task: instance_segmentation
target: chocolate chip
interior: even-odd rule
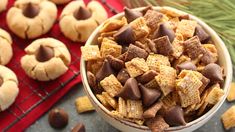
[[[143,103],[145,107],[147,107],[151,105],[161,96],[161,92],[159,90],[155,89],[146,88],[146,87],[139,83],[140,91],[141,89],[142,99]]]
[[[123,69],[120,70],[117,76],[118,81],[122,83],[123,84],[127,83],[126,82],[130,77],[130,76],[127,71],[127,70],[123,68]]]
[[[197,26],[195,30],[195,34],[194,35],[198,36],[199,39],[201,43],[207,43],[210,39],[210,37],[201,26]]]
[[[103,63],[103,64],[99,70],[96,74],[96,78],[98,82],[99,82],[104,79],[104,78],[110,76],[108,75],[114,74],[114,73],[113,69],[112,69],[110,64],[106,58]]]
[[[165,36],[161,37],[157,39],[153,40],[155,44],[157,50],[159,54],[165,55],[166,56],[170,56],[173,52],[173,47],[169,40],[168,36]]]
[[[134,58],[138,57],[141,58],[145,58],[143,59],[147,58],[148,54],[145,50],[138,47],[132,44],[129,45],[129,46],[125,60],[128,61],[129,61]]]
[[[81,6],[76,10],[75,10],[74,14],[73,14],[76,19],[79,20],[85,20],[91,17],[92,13],[86,8]]]
[[[64,110],[59,108],[56,108],[54,109],[49,112],[49,116],[48,120],[50,125],[54,128],[59,129],[64,128],[68,123],[68,115]]]
[[[126,25],[122,27],[122,28],[118,30],[118,32],[113,35],[115,40],[121,45],[128,45],[133,42],[134,42],[136,38],[135,37],[133,29],[130,25]]]
[[[119,97],[123,97],[121,98],[126,99],[137,100],[141,98],[141,96],[138,86],[137,82],[135,78],[129,78],[126,82],[124,86],[121,90],[117,95]]]
[[[150,70],[140,76],[137,77],[138,82],[142,83],[143,84],[150,82],[153,78],[154,79],[155,76],[159,74],[157,72],[153,70]]]
[[[153,36],[155,37],[153,38],[160,38],[158,37],[168,36],[168,37],[170,41],[170,42],[174,42],[173,41],[175,37],[175,34],[173,30],[169,28],[167,27],[169,27],[167,23],[164,23],[160,24],[158,29],[155,31]]]
[[[4,81],[2,77],[0,77],[0,87],[1,87]]]
[[[80,123],[79,123],[70,131],[73,132],[85,132],[85,128],[84,124]]]
[[[142,13],[141,12],[132,10],[126,7],[124,8],[125,18],[126,18],[128,23],[129,23],[136,19],[137,18],[142,16]]]
[[[157,53],[157,48],[156,50],[155,44],[152,40],[148,39],[147,38],[147,43],[150,49],[153,53]]]
[[[222,69],[221,68],[218,64],[213,63],[209,63],[211,64],[206,65],[202,72],[203,75],[209,79],[210,79],[211,82],[218,82],[223,81]]]
[[[179,106],[177,105],[170,108],[171,109],[166,109],[164,116],[164,118],[168,125],[169,124],[171,126],[187,125],[186,124],[184,117],[183,110],[180,106]]]
[[[181,70],[191,70],[196,71],[197,69],[197,68],[194,63],[190,62],[192,61],[187,61],[182,63],[181,63],[178,65],[177,66],[178,69]]]
[[[143,116],[145,118],[153,118],[157,115],[156,114],[161,108],[163,104],[162,102],[158,102],[154,104],[151,106],[151,107],[144,111]]]
[[[37,52],[36,53],[36,59],[40,62],[44,62],[49,60],[54,57],[54,51],[51,47],[40,45],[40,46]]]
[[[40,9],[39,5],[31,3],[32,2],[30,2],[26,4],[23,9],[23,15],[29,18],[33,18],[37,16],[39,14],[40,10]]]
[[[112,56],[113,55],[110,55],[106,56],[106,57],[110,64],[112,68],[118,71],[124,67],[124,62],[121,60]]]

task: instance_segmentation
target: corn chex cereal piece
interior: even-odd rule
[[[124,117],[128,116],[127,115],[127,105],[125,100],[120,97],[118,99],[118,105],[117,109],[118,107],[117,111]]]
[[[175,31],[177,27],[179,22],[180,22],[180,19],[177,17],[172,17],[174,18],[170,18],[168,24],[169,22],[169,24],[172,30],[173,29]],[[183,36],[182,35],[182,37],[183,37]]]
[[[105,78],[101,81],[100,80],[100,84],[104,89],[111,97],[115,97],[120,91],[123,87],[121,84],[113,74],[111,74],[111,75]]]
[[[176,77],[177,77],[176,70],[173,68],[168,66],[160,65],[160,69],[159,76],[158,74],[155,78],[161,90],[165,96],[171,92],[175,89],[175,85]]]
[[[148,66],[151,70],[159,71],[159,70],[160,65],[170,66],[169,58],[165,56],[158,54],[149,54],[149,56],[147,58],[146,62]]]
[[[157,115],[153,118],[151,118],[146,121],[147,126],[151,129],[152,132],[163,132],[168,128],[170,127],[165,121],[163,117],[159,115]]]
[[[121,55],[122,50],[122,46],[119,45],[114,41],[107,38],[104,38],[102,42],[100,52],[101,52],[101,56],[104,57],[108,55],[112,55],[114,57],[119,57],[117,56]]]
[[[183,53],[184,52],[184,48],[183,43],[184,39],[182,35],[181,34],[177,34],[174,36],[176,36],[172,43],[173,50],[173,54],[172,55],[176,58],[178,59]]]
[[[117,108],[117,101],[106,92],[102,92],[102,96],[103,96],[107,103],[115,109]]]
[[[235,106],[233,106],[229,108],[226,112],[222,114],[221,119],[223,123],[225,129],[228,130],[233,127],[235,127]]]
[[[199,72],[197,71],[193,71],[194,75],[196,75],[198,78],[202,83],[202,85],[199,89],[200,95],[202,93],[208,84],[209,84],[210,80],[204,76]]]
[[[147,88],[159,88],[159,86],[156,80],[157,79],[152,79],[152,80],[145,84],[143,85]]]
[[[233,82],[232,81],[230,88],[229,95],[228,93],[227,100],[230,101],[234,101],[235,99],[235,83]]]
[[[84,97],[78,97],[75,102],[77,111],[78,111],[78,113],[88,112],[89,111],[93,111],[94,109],[94,108],[87,96],[82,96]]]
[[[149,68],[147,64],[143,58],[135,58],[131,60],[132,65],[133,65],[139,69],[145,72],[146,72],[150,69]]]
[[[210,104],[216,104],[224,94],[224,93],[223,89],[221,89],[219,84],[217,83],[210,87],[211,90],[209,92],[207,97],[205,101],[209,103]]]
[[[97,99],[107,108],[109,109],[111,107],[107,101],[106,101],[105,97],[101,94],[96,94]]]
[[[181,105],[183,108],[188,107],[190,105],[195,104],[200,102],[200,95],[199,90],[194,90],[196,91],[191,91],[188,93],[186,93],[186,94],[180,91],[178,91],[179,97],[180,97]]]
[[[142,101],[140,100],[128,100],[126,101],[127,107],[127,117],[130,118],[138,119],[142,119],[143,110]]]
[[[205,90],[202,95],[201,97],[201,101],[198,103],[196,105],[194,110],[197,110],[202,107],[205,102],[209,92],[209,90]]]
[[[134,65],[133,65],[131,61],[127,62],[125,64],[127,71],[132,78],[133,76],[133,78],[138,76],[144,73],[144,71],[140,69]]]
[[[105,21],[101,29],[100,30],[101,34],[103,32],[108,32],[120,29],[123,25],[127,24],[126,18],[123,17],[121,20],[115,19],[109,19]]]
[[[197,27],[197,22],[192,20],[181,20],[178,25],[176,31],[176,33],[178,33],[182,34],[184,38],[188,38],[193,37],[195,31],[196,25]]]
[[[195,59],[199,57],[199,56],[204,54],[206,51],[204,47],[202,47],[201,43],[198,37],[196,36],[193,37],[185,41],[184,44],[185,51],[187,54],[191,59]]]
[[[168,94],[168,95],[163,97],[161,100],[162,104],[163,102],[164,107],[169,108],[176,105],[176,100],[174,100],[172,94]]]
[[[144,18],[145,17],[140,17],[136,19],[130,23],[131,28],[132,27],[137,40],[141,38],[142,38],[146,37],[149,33],[149,29]]]
[[[98,45],[85,45],[87,46],[83,46],[81,47],[82,57],[83,57],[85,61],[95,60],[101,57],[100,54],[99,48]]]
[[[163,19],[163,14],[158,12],[154,10],[148,10],[144,16],[144,17],[146,21],[147,26],[149,27],[151,31],[155,31],[157,29],[159,22],[161,22],[162,17]]]

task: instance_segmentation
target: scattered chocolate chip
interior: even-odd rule
[[[171,126],[187,125],[186,124],[186,122],[185,122],[183,110],[180,106],[177,105],[170,108],[171,109],[166,109],[164,116],[164,118],[168,125],[169,124]]]
[[[157,50],[159,54],[165,55],[166,56],[170,56],[173,52],[173,47],[169,40],[168,36],[165,36],[161,37],[157,39],[153,40],[155,44]]]
[[[112,69],[110,64],[106,58],[103,63],[103,64],[99,70],[96,74],[96,78],[98,82],[99,82],[104,79],[104,78],[110,76],[108,75],[114,74],[114,70]]]
[[[125,18],[126,18],[128,23],[132,22],[134,20],[137,18],[141,17],[142,15],[142,13],[141,12],[132,10],[126,7],[124,8]]]
[[[145,118],[154,118],[155,117],[157,112],[162,108],[163,103],[160,101],[156,103],[151,106],[151,107],[144,111],[143,116]]]
[[[141,94],[139,90],[137,82],[135,78],[129,78],[126,82],[124,86],[118,94],[118,95],[116,96],[121,97],[124,99],[126,99],[137,100],[141,98]]]
[[[73,132],[85,132],[85,128],[84,124],[80,123],[79,123],[70,131]]]
[[[186,62],[181,63],[178,65],[177,66],[178,69],[181,70],[191,70],[196,71],[197,69],[196,65],[190,61],[186,61]]]
[[[155,44],[152,40],[148,39],[147,38],[147,43],[151,51],[156,54],[157,52],[157,48],[156,50]]]
[[[112,56],[113,55],[110,55],[106,56],[106,57],[110,64],[112,68],[118,71],[124,67],[124,61],[121,60]]]
[[[153,79],[154,79],[155,76],[159,74],[157,72],[153,70],[150,70],[140,76],[137,77],[138,82],[143,83],[141,84],[145,84],[149,82]]]
[[[49,112],[49,116],[48,120],[50,125],[54,128],[59,129],[64,128],[68,123],[68,115],[64,110],[59,108],[56,108],[54,109]]]
[[[0,77],[0,87],[1,87],[4,81],[2,77]]]
[[[54,57],[54,51],[51,47],[40,45],[40,46],[37,52],[36,53],[36,59],[40,62],[44,62],[49,60]]]
[[[40,9],[39,5],[31,3],[32,2],[30,2],[26,4],[23,9],[23,15],[29,18],[33,18],[37,16],[39,14],[40,10]]]
[[[92,13],[86,8],[81,6],[76,10],[75,10],[74,14],[73,14],[76,19],[79,20],[85,20],[91,17]]]
[[[130,44],[127,52],[125,60],[128,61],[129,61],[134,58],[138,57],[141,58],[145,58],[143,59],[147,58],[148,54],[145,50],[138,47],[132,44]]]
[[[168,36],[168,37],[170,41],[170,42],[174,42],[173,41],[175,37],[175,34],[173,30],[169,28],[168,29],[168,24],[167,23],[164,23],[160,24],[158,29],[155,31],[153,36],[155,37],[153,38],[160,38],[158,37]]]
[[[120,70],[117,76],[118,81],[122,83],[123,84],[127,83],[126,82],[130,77],[130,76],[127,71],[127,70],[123,68],[123,69]]]
[[[198,36],[199,39],[201,43],[207,43],[210,39],[210,37],[201,26],[197,26],[195,30],[195,31],[194,35]]]
[[[218,82],[223,81],[223,76],[221,67],[217,64],[213,63],[209,63],[211,64],[206,65],[202,72],[203,75],[209,79],[210,79],[211,82]]]
[[[146,88],[146,87],[139,83],[140,91],[141,89],[142,99],[143,103],[145,107],[147,107],[151,105],[161,96],[161,92],[159,90],[155,89]]]
[[[123,45],[128,45],[133,42],[134,42],[136,38],[135,37],[133,29],[130,25],[127,25],[123,26],[120,30],[119,28],[118,32],[113,35],[115,40],[120,44]]]

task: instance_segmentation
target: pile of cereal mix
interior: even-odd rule
[[[205,113],[217,103],[224,94],[222,87],[224,78],[223,69],[218,63],[218,55],[217,50],[210,37],[196,21],[190,20],[188,15],[168,8],[162,8],[158,11],[154,10],[149,6],[141,11],[137,11],[126,8],[124,10],[125,16],[120,19],[108,19],[100,30],[97,44],[84,46],[81,48],[83,57],[86,62],[87,76],[89,84],[99,101],[110,111],[113,116],[141,125],[146,125],[153,131],[162,131],[170,127],[183,125],[199,117]]]

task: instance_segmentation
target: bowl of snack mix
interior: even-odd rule
[[[193,131],[205,124],[216,112],[222,105],[228,93],[230,84],[232,79],[232,66],[229,54],[223,42],[216,33],[206,24],[195,16],[186,13],[170,7],[142,7],[144,8],[131,9],[125,8],[123,13],[117,14],[106,21],[96,29],[82,48],[81,71],[82,78],[85,91],[99,114],[106,121],[116,128],[122,131],[134,131],[138,132],[149,131]]]

